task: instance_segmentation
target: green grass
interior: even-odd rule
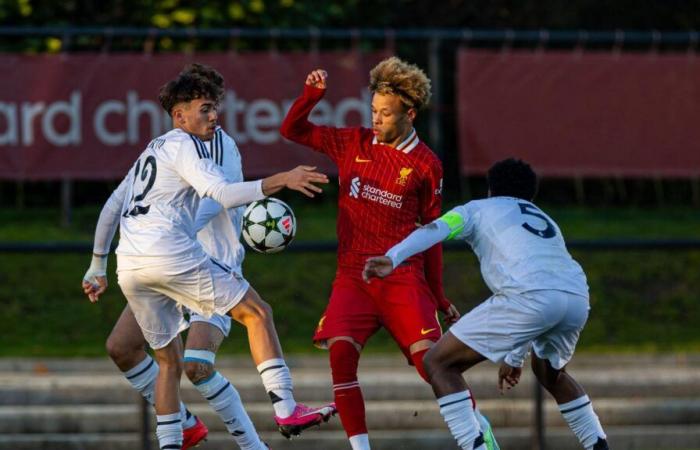
[[[579,351],[700,351],[700,268],[700,251],[654,251],[608,252],[577,251],[573,254],[586,270],[591,288],[591,315],[579,345]],[[87,356],[104,354],[103,343],[125,302],[119,291],[113,272],[116,262],[110,260],[110,289],[97,305],[89,304],[78,287],[89,262],[89,254],[1,254],[0,259],[0,299],[4,326],[0,338],[0,356]],[[277,327],[286,351],[313,351],[310,341],[316,323],[326,304],[335,270],[335,255],[328,253],[261,255],[250,252],[244,267],[246,277],[274,308]],[[559,224],[568,239],[671,238],[700,238],[700,212],[692,209],[624,209],[545,208]],[[99,209],[83,208],[75,211],[71,228],[60,228],[58,212],[51,210],[0,210],[0,241],[90,241]],[[481,279],[475,257],[468,250],[447,252],[445,256],[445,285],[448,295],[462,311],[467,311],[488,297],[488,291]],[[335,206],[330,202],[310,203],[295,197],[290,200],[298,219],[298,240],[335,240]],[[242,328],[236,326],[221,350],[226,353],[243,353],[249,350]],[[395,345],[386,333],[380,333],[370,341],[367,351],[395,350]]]

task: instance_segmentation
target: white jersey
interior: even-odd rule
[[[532,203],[521,199],[509,197],[493,197],[468,203],[451,210],[461,216],[463,221],[463,229],[453,238],[465,240],[472,248],[479,260],[483,278],[490,289],[496,294],[520,294],[532,291],[554,289],[588,297],[588,288],[585,275],[581,267],[568,253],[561,231],[555,222]]]
[[[206,252],[220,262],[224,263],[238,273],[242,273],[241,267],[245,254],[245,250],[240,240],[243,213],[246,206],[240,206],[235,208],[223,209],[206,224],[197,234],[197,238]],[[221,128],[217,128],[214,138],[207,143],[213,161],[221,167],[227,182],[243,182],[241,157],[235,141],[226,133]],[[204,206],[203,202],[200,207]]]
[[[190,261],[208,258],[195,238],[194,220],[200,198],[217,191],[228,184],[222,170],[212,159],[204,143],[196,137],[176,128],[150,142],[113,195],[114,199],[121,202],[120,237],[117,254],[125,257],[120,262],[120,270],[137,268],[149,264],[148,258],[153,257],[173,259],[183,256]]]

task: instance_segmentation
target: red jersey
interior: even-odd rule
[[[282,123],[281,134],[292,141],[308,146],[329,156],[339,168],[339,208],[337,226],[339,270],[360,273],[368,257],[381,255],[416,229],[417,225],[428,223],[440,216],[442,199],[441,195],[443,174],[441,161],[418,137],[414,130],[407,139],[395,148],[377,142],[372,130],[360,127],[340,128],[313,125],[308,120],[308,115],[326,91],[306,85],[301,97],[296,100]],[[443,307],[441,249],[437,248],[435,260],[430,262],[434,270],[439,271],[438,279],[432,280],[427,276],[432,291]],[[423,253],[408,259],[404,264],[408,270],[423,271]]]

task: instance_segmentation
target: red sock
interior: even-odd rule
[[[330,349],[330,362],[333,382],[334,398],[341,421],[348,437],[367,433],[364,399],[357,378],[357,371],[360,353],[351,342],[340,340],[333,343]]]
[[[423,360],[424,354],[430,349],[424,349],[411,354],[411,358],[414,365],[416,369],[419,374],[425,381],[429,383],[428,377],[424,367]]]

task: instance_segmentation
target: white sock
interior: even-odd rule
[[[178,412],[173,414],[163,415],[157,415],[157,425],[156,432],[161,450],[171,450],[181,449],[183,438],[182,431],[181,414]]]
[[[267,447],[261,441],[253,424],[244,408],[239,394],[230,382],[218,372],[214,372],[213,376],[201,383],[195,385],[196,388],[209,403],[211,407],[215,410],[224,423],[227,429],[241,449],[246,450],[267,450]]]
[[[196,425],[196,417],[188,410],[183,402],[180,402],[181,416],[182,423],[183,425],[183,429],[188,429]]]
[[[484,444],[474,448],[474,443],[481,435],[479,422],[477,420],[472,407],[471,394],[469,390],[468,391],[451,394],[437,399],[440,408],[440,412],[461,449],[466,450],[480,450],[485,449]]]
[[[296,407],[296,402],[293,396],[293,388],[291,374],[283,359],[278,358],[265,361],[256,367],[262,379],[263,384],[271,399],[276,415],[281,418],[286,418],[293,414]]]
[[[349,439],[352,449],[353,450],[371,450],[368,437],[368,434],[359,434],[350,437]]]
[[[145,358],[133,368],[125,372],[124,375],[131,385],[135,389],[140,393],[149,404],[154,405],[154,396],[156,379],[159,372],[159,364],[147,353]],[[183,428],[188,429],[196,424],[196,418],[187,409],[182,401],[180,404]]]
[[[131,385],[135,389],[145,398],[148,403],[154,406],[154,396],[156,379],[159,372],[159,367],[157,363],[150,355],[146,354],[146,357],[139,363],[131,369],[125,372],[124,375]]]
[[[599,437],[605,439],[606,436],[598,418],[594,411],[589,396],[585,395],[570,402],[559,405],[560,411],[564,419],[577,437],[585,449],[592,449]]]
[[[478,408],[474,408],[474,413],[478,423],[479,423],[479,428],[481,432],[485,432],[489,425],[489,424],[487,420],[480,412]]]

